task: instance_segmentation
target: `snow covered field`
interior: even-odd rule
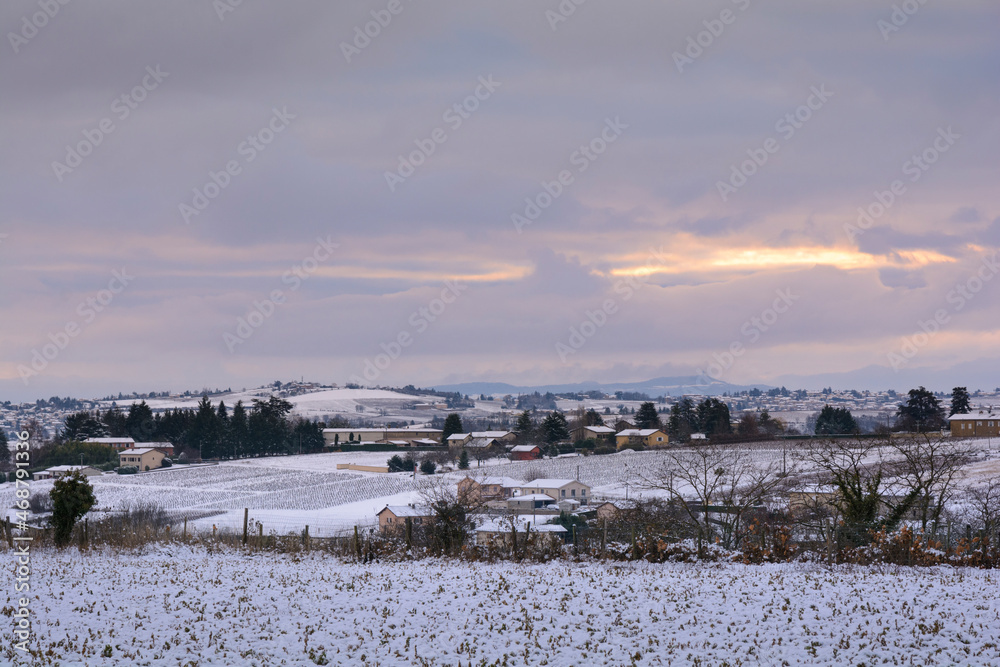
[[[410,563],[345,564],[321,553],[302,556],[205,551],[177,544],[137,554],[38,551],[32,554],[33,642],[47,656],[44,664],[101,666],[122,665],[510,665],[902,665],[1000,665],[1000,603],[997,572],[977,570],[838,567],[834,569],[804,564],[757,566],[706,564],[473,564],[424,560]],[[8,641],[0,662],[18,664]],[[12,587],[5,587],[6,605],[11,605]]]

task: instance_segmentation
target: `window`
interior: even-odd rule
[[[586,494],[586,489],[581,489],[581,496],[585,496]]]
[[[565,489],[564,489],[562,490],[561,491],[561,497],[565,497]]]
[[[574,488],[571,492],[572,497],[575,497],[576,495],[576,491]]]

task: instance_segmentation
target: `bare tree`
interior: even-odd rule
[[[779,466],[772,462],[755,461],[751,451],[715,444],[707,444],[689,448],[665,451],[665,461],[658,470],[640,474],[642,487],[651,490],[665,491],[670,501],[678,507],[685,523],[696,535],[698,551],[702,553],[705,542],[718,538],[726,548],[738,545],[753,514],[757,513],[784,480]]]
[[[482,499],[475,494],[459,493],[454,485],[443,478],[437,478],[432,482],[424,484],[420,493],[423,504],[428,508],[432,517],[430,525],[426,527],[426,538],[430,547],[439,553],[451,555],[459,552],[472,534],[475,526],[475,517],[483,511],[484,505]]]
[[[945,509],[946,504],[955,493],[957,476],[960,469],[971,460],[970,448],[959,441],[931,434],[920,434],[909,437],[891,439],[891,449],[903,459],[889,468],[898,472],[898,478],[906,490],[917,495],[912,511],[920,522],[922,531],[926,533],[929,524],[933,524],[935,531]]]
[[[977,524],[977,528],[983,529],[987,536],[994,536],[1000,528],[1000,480],[992,479],[985,483],[968,489],[966,496],[968,509],[972,520]]]

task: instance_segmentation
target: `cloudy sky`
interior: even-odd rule
[[[736,383],[882,366],[887,372],[960,368],[999,370],[1000,306],[998,148],[1000,144],[1000,5],[985,0],[926,3],[725,0],[660,3],[551,0],[484,3],[395,1],[262,3],[226,1],[68,3],[11,0],[0,9],[5,42],[0,49],[0,399],[244,386],[280,379],[425,385],[483,379],[521,383],[634,380],[699,372]]]

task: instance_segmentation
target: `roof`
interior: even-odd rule
[[[472,437],[472,433],[453,433],[447,437],[447,440],[463,440]]]
[[[518,517],[515,521],[516,530],[523,533],[527,527],[533,532],[548,533],[564,533],[568,532],[566,528],[558,524],[544,524],[534,523],[530,521],[530,517]],[[500,521],[498,522],[487,522],[476,528],[477,532],[492,533],[509,533],[511,529],[511,524],[507,521]]]
[[[554,502],[555,499],[545,494],[530,494],[526,495],[514,496],[507,501],[545,501]]]
[[[535,488],[553,488],[558,489],[575,482],[587,486],[587,485],[572,479],[542,478],[523,483],[522,488],[532,487]]]
[[[408,505],[394,506],[386,505],[383,509],[376,513],[377,516],[388,510],[398,517],[426,517],[431,516],[430,510],[413,507]]]
[[[135,449],[130,449],[119,452],[119,456],[128,454],[135,455],[143,455],[147,453],[160,450],[154,448],[133,448]]]
[[[431,439],[414,439],[411,443],[418,444],[432,445],[436,446],[440,444],[436,441]]]
[[[135,448],[173,448],[172,443],[164,441],[160,442],[135,442]]]
[[[509,488],[518,488],[523,485],[523,482],[509,477],[501,476],[495,476],[491,477],[486,477],[479,479],[474,479],[470,477],[465,478],[483,485],[497,485]]]
[[[69,472],[87,469],[99,470],[93,466],[83,465],[61,465],[59,466],[54,466],[46,469],[46,472]]]
[[[616,433],[612,427],[604,426],[588,426],[584,428],[595,433],[604,434]]]
[[[975,414],[965,413],[953,415],[947,418],[949,421],[982,419],[987,418],[991,419],[994,418],[1000,419],[1000,413],[994,416],[994,415],[990,413],[980,412]]]
[[[508,435],[509,431],[498,431],[488,431],[472,432],[471,435],[474,438],[501,438]]]
[[[617,434],[620,436],[630,436],[647,437],[661,431],[658,429],[624,429]]]
[[[96,443],[134,443],[135,441],[129,437],[99,437],[93,438],[93,437],[85,440],[85,442]]]
[[[485,449],[491,447],[496,443],[496,439],[491,437],[473,437],[470,441],[465,444],[465,447],[474,449],[478,448]]]
[[[513,452],[530,452],[540,448],[534,445],[517,445],[510,450]]]

